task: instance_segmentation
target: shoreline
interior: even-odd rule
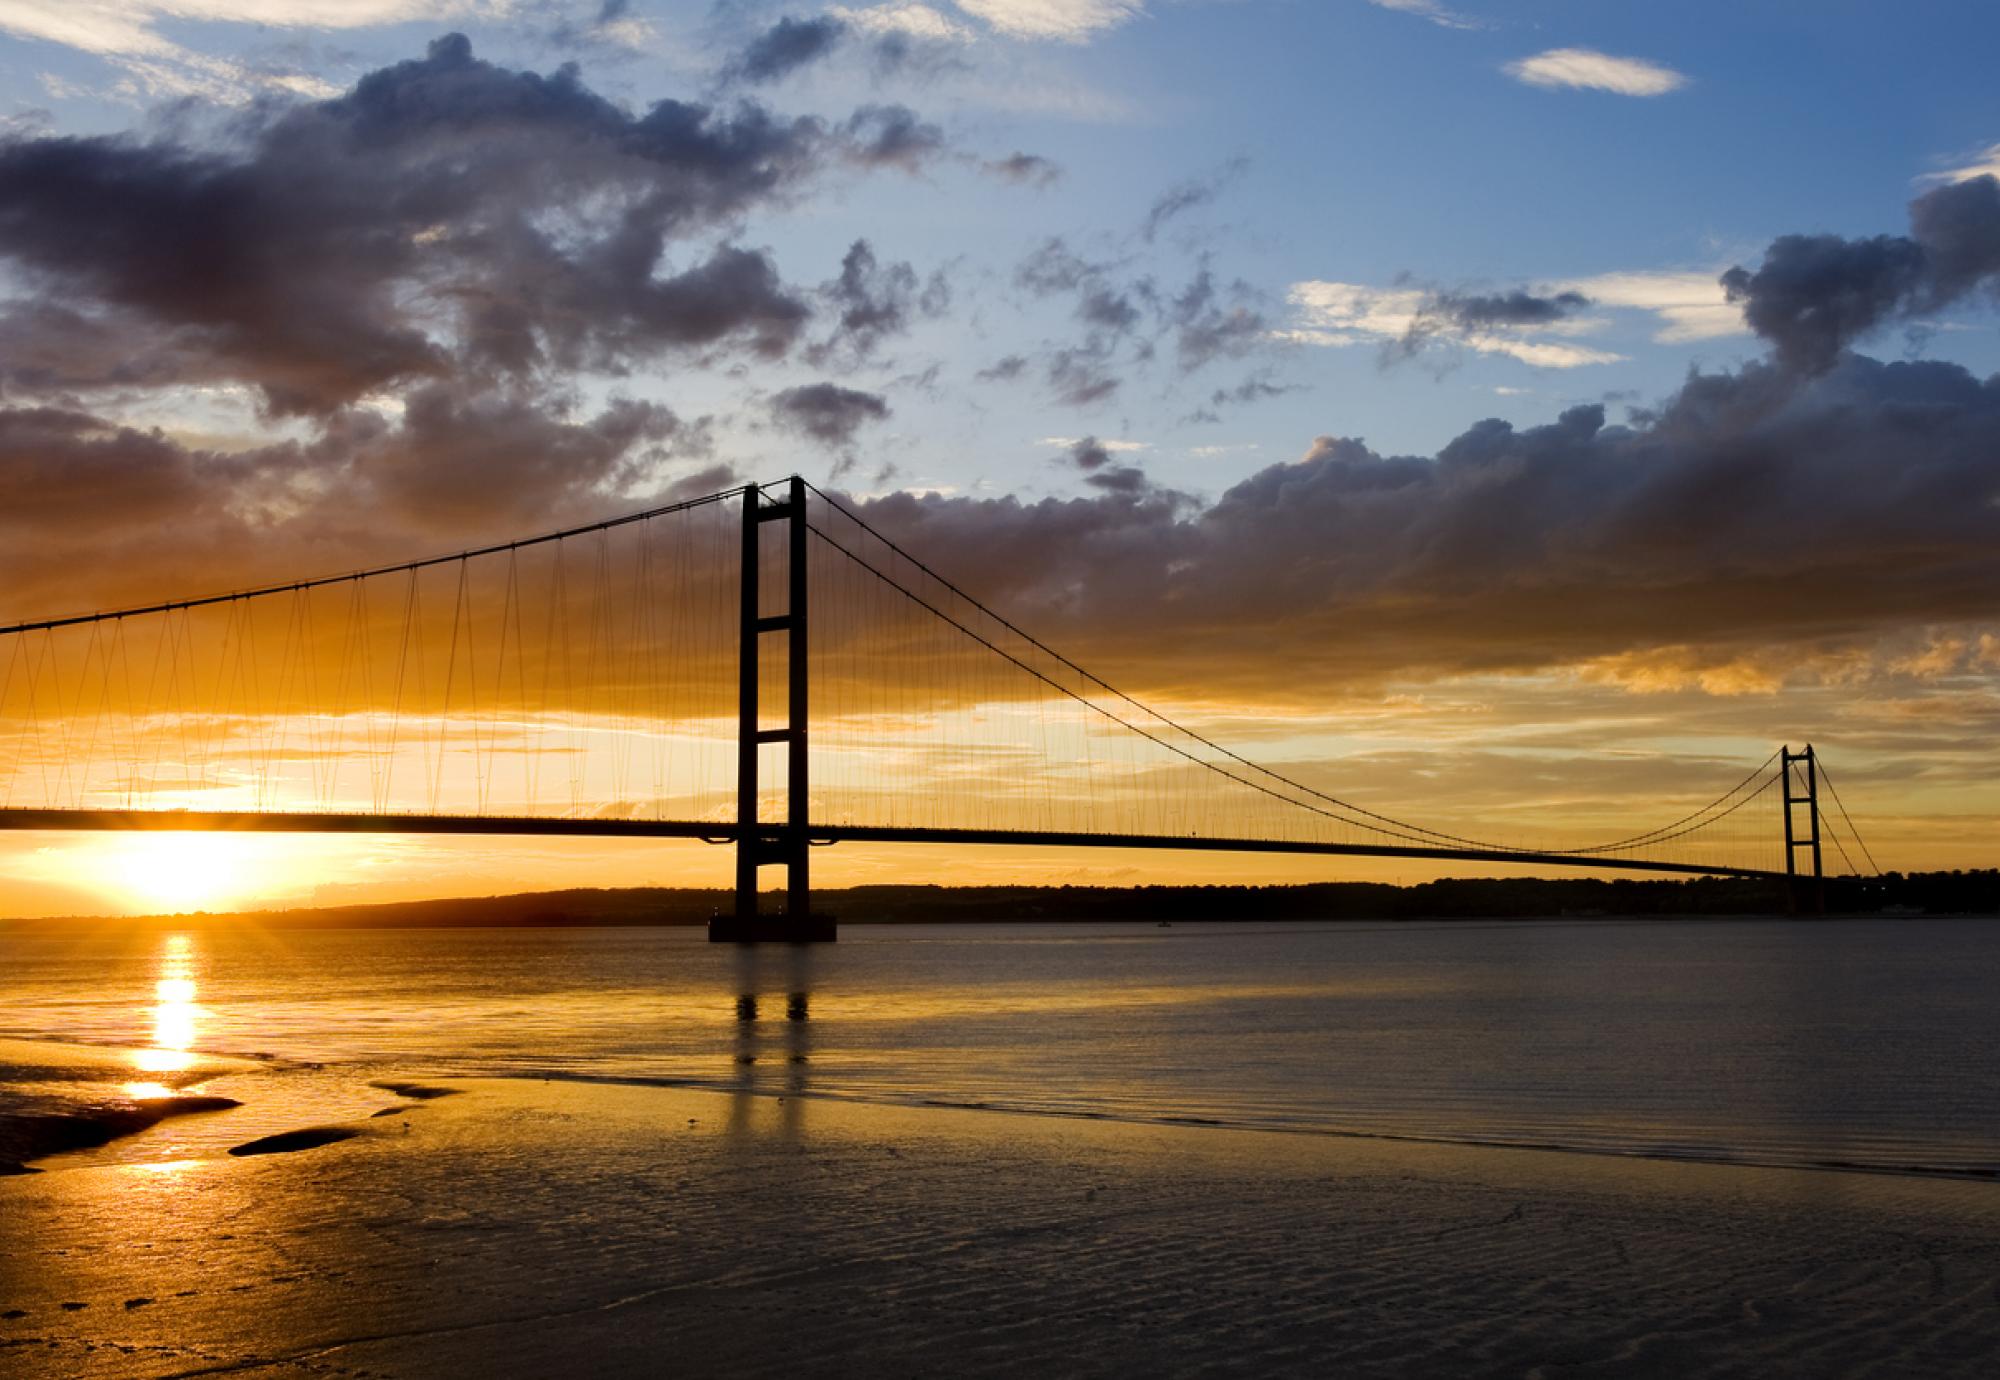
[[[1515,1151],[1669,1164],[1833,1174],[1852,1174],[2000,1185],[2000,1167],[1969,1169],[1920,1165],[1873,1165],[1858,1161],[1798,1160],[1717,1153],[1633,1150],[1549,1141],[1254,1122],[1195,1115],[1152,1116],[1010,1105],[1001,1102],[927,1097],[900,1098],[855,1092],[741,1087],[695,1079],[548,1072],[544,1074],[479,1075],[479,1080],[577,1083],[602,1086],[655,1088],[726,1095],[809,1100],[840,1104],[918,1110],[925,1108],[1140,1127],[1161,1127],[1501,1151]],[[441,1076],[440,1082],[474,1081],[460,1077]]]
[[[1259,1122],[1193,1114],[1150,1115],[1009,1104],[944,1096],[896,1096],[849,1090],[783,1089],[726,1083],[703,1078],[581,1073],[557,1069],[537,1072],[451,1074],[425,1070],[351,1081],[357,1089],[381,1090],[405,1101],[361,1112],[359,1119],[334,1124],[363,1131],[367,1120],[411,1110],[472,1081],[608,1086],[907,1110],[975,1111],[999,1116],[1701,1166],[2000,1185],[2000,1169],[1786,1158],[1725,1150],[1632,1149],[1539,1139]],[[69,1167],[36,1162],[95,1151],[151,1131],[167,1119],[236,1110],[252,1104],[244,1099],[200,1091],[213,1082],[252,1074],[282,1077],[295,1061],[225,1052],[192,1051],[203,1063],[170,1097],[106,1098],[57,1112],[29,1112],[28,1117],[48,1124],[38,1144],[11,1134],[17,1125],[16,1114],[0,1100],[0,1178]],[[10,1046],[32,1046],[92,1055],[130,1051],[129,1047],[45,1036],[0,1036],[0,1076],[9,1072],[5,1059]],[[330,1129],[323,1125],[287,1127],[268,1120],[269,1108],[256,1141]],[[341,1078],[341,1063],[302,1065]]]

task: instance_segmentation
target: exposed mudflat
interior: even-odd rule
[[[1289,1373],[1355,1376],[1990,1376],[2000,1342],[2000,1194],[1988,1183],[1581,1156],[586,1083],[477,1079],[382,1129],[299,1156],[65,1167],[0,1183],[0,1370],[14,1377],[165,1376],[216,1368],[257,1376],[655,1375],[665,1355],[710,1372],[761,1375]]]

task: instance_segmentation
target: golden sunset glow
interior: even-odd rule
[[[226,148],[210,148],[194,127],[120,137],[134,91],[85,116],[71,77],[45,77],[1,164],[12,360],[0,409],[0,916],[176,913],[420,899],[479,891],[715,883],[727,871],[699,848],[516,844],[520,820],[672,823],[685,829],[736,819],[739,667],[751,689],[766,823],[794,807],[810,824],[882,835],[1090,836],[1095,854],[841,849],[825,858],[826,882],[1418,879],[1503,870],[1522,854],[1605,858],[1634,838],[1677,855],[1623,861],[1769,872],[1783,830],[1739,812],[1662,838],[1784,745],[1812,743],[1846,843],[1825,864],[1840,873],[1980,867],[1991,861],[2000,719],[1991,131],[1956,130],[1957,149],[1872,146],[1844,185],[1852,213],[1822,245],[1823,208],[1805,199],[1752,210],[1714,184],[1708,129],[1664,200],[1573,239],[1482,225],[1475,252],[1402,184],[1353,200],[1386,167],[1450,167],[1429,129],[1372,122],[1353,166],[1325,169],[1319,117],[1266,120],[1255,102],[1219,101],[1203,118],[1217,149],[1262,151],[1184,167],[1177,139],[1127,142],[1145,119],[1063,126],[1073,174],[1011,106],[945,119],[938,89],[871,68],[886,93],[852,104],[864,32],[901,44],[1117,42],[1152,0],[962,0],[957,6],[836,7],[760,36],[744,16],[689,39],[691,67],[635,70],[605,99],[587,63],[564,71],[576,108],[501,116],[549,80],[504,34],[437,33],[265,91]],[[1652,112],[1697,105],[1708,80],[1677,68],[1574,46],[1479,59],[1497,98]],[[405,837],[59,839],[62,830],[127,828],[129,812],[400,816]],[[1117,838],[1398,849],[1447,836],[1498,867],[1117,851]],[[810,663],[810,801],[783,793],[785,672],[793,655]],[[349,151],[303,203],[292,180],[299,129]],[[1323,172],[1345,205],[1372,207],[1340,235],[1297,211]],[[145,91],[226,101],[205,58],[192,87],[149,64]],[[1490,36],[1431,0],[1377,0],[1373,8]],[[160,206],[78,203],[76,187],[158,186]],[[1314,15],[1322,46],[1351,51],[1345,6]],[[664,100],[687,117],[665,146],[639,111]],[[505,843],[408,817],[477,816]],[[1540,146],[1539,123],[1500,141],[1509,157]],[[777,643],[796,586],[810,615]],[[1496,111],[1458,111],[1451,129],[1489,126]],[[265,246],[250,262],[189,247]],[[779,507],[798,516],[795,548],[779,539]]]
[[[262,839],[219,833],[180,832],[125,834],[106,841],[96,862],[127,905],[136,910],[169,913],[228,908],[258,896],[267,880],[275,851]],[[161,998],[166,1001],[168,984],[185,981],[177,976],[161,979]]]
[[[0,1380],[189,1376],[1068,1375],[1739,1377],[2000,1377],[2000,545],[2000,4],[1513,4],[1418,0],[0,0],[0,1090]]]

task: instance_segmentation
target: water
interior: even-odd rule
[[[167,1125],[229,1121],[223,1133],[359,1116],[395,1099],[368,1086],[375,1078],[486,1074],[625,1079],[1026,1111],[1555,1147],[1577,1150],[1949,1173],[2000,1172],[2000,923],[1939,921],[847,927],[835,947],[737,949],[703,943],[697,930],[402,930],[332,932],[131,929],[19,932],[0,971],[0,1035],[130,1047],[106,1078],[191,1085],[241,1098],[241,1111],[165,1125],[101,1153],[131,1157],[185,1150],[187,1139],[156,1144]],[[67,1095],[45,1074],[12,1077],[13,1102]],[[255,1056],[258,1072],[213,1078],[203,1055]]]

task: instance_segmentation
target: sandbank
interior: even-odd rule
[[[1357,1376],[1991,1376],[2000,1353],[2000,1189],[1991,1183],[1665,1162],[606,1084],[422,1078],[465,1095],[426,1101],[311,1153],[121,1165],[45,1163],[46,1173],[0,1181],[0,1371],[18,1377],[598,1375],[1012,1375],[1297,1374]]]

